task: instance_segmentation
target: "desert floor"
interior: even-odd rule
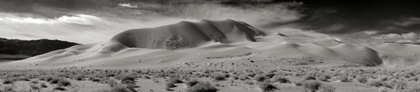
[[[337,67],[325,67],[321,68],[313,67],[282,67],[266,69],[251,69],[237,70],[233,69],[229,70],[211,69],[202,69],[198,68],[192,69],[185,69],[179,67],[152,69],[126,69],[122,70],[118,69],[66,69],[44,70],[1,70],[0,90],[7,92],[58,92],[62,91],[69,92],[379,92],[419,92],[419,73],[418,69],[410,69],[380,68],[360,66],[339,66]]]

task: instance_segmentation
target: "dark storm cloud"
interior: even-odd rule
[[[214,20],[223,19],[232,19],[244,21],[257,27],[266,29],[284,27],[297,27],[294,29],[312,30],[317,32],[343,34],[367,31],[377,34],[397,33],[400,34],[410,32],[417,32],[420,28],[420,16],[419,11],[420,7],[416,3],[401,1],[360,0],[351,0],[346,1],[342,0],[0,0],[0,19],[12,25],[2,27],[11,29],[7,31],[3,31],[3,35],[6,33],[10,37],[23,35],[15,35],[11,36],[9,31],[17,31],[8,26],[17,26],[16,22],[10,23],[10,18],[1,16],[1,14],[5,15],[18,13],[17,18],[12,20],[27,21],[19,24],[30,22],[28,25],[34,22],[47,21],[47,24],[44,23],[39,29],[47,28],[62,29],[53,27],[43,27],[49,23],[54,23],[61,18],[70,19],[63,21],[58,21],[68,31],[79,31],[79,27],[67,22],[81,19],[75,15],[80,14],[91,15],[100,18],[119,18],[119,19],[139,22],[148,21],[154,21],[161,23],[163,18],[179,20],[194,19],[210,19]],[[125,8],[120,6],[120,4],[128,4],[136,6],[138,8]],[[116,26],[111,23],[112,25],[95,24],[102,25],[99,29],[102,28],[115,31],[115,29],[110,29],[106,27]],[[98,29],[92,29],[88,32],[94,32]],[[31,28],[29,31],[35,30]]]
[[[363,31],[368,30],[377,30],[381,33],[403,33],[408,32],[415,31],[419,29],[418,24],[411,24],[406,26],[402,26],[394,23],[400,21],[404,21],[401,23],[413,23],[413,20],[409,20],[411,19],[420,18],[420,6],[412,2],[408,2],[401,0],[388,1],[384,0],[296,0],[299,2],[303,2],[305,10],[301,12],[307,15],[307,16],[296,22],[291,23],[298,23],[302,25],[307,29],[311,29],[326,33],[347,33]],[[269,25],[270,26],[278,26],[275,24]],[[282,1],[284,0],[277,0]]]

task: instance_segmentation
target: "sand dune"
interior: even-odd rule
[[[97,43],[75,46],[65,49],[55,51],[24,60],[11,62],[0,65],[5,68],[63,68],[67,67],[100,68],[147,68],[166,67],[185,66],[192,67],[191,64],[199,65],[197,67],[201,65],[217,64],[221,65],[230,64],[232,65],[237,64],[244,66],[251,64],[270,67],[285,66],[327,66],[356,65],[363,65],[383,67],[383,66],[390,67],[416,65],[420,58],[417,57],[420,53],[417,48],[420,48],[420,46],[412,44],[384,43],[367,43],[363,44],[347,42],[331,37],[326,37],[322,34],[314,33],[283,31],[269,32],[271,31],[261,31],[252,27],[245,23],[232,20],[213,21],[207,20],[203,20],[199,22],[189,22],[185,21],[170,25],[153,28],[137,29],[129,30],[116,35],[110,39],[101,43]]]
[[[260,31],[252,28],[248,26],[241,22],[237,22],[233,20],[215,21],[206,20],[202,20],[201,22],[195,23],[184,21],[180,22],[176,24],[159,27],[154,28],[138,29],[129,30],[121,33],[113,37],[111,40],[112,41],[123,44],[124,46],[131,47],[143,48],[162,49],[162,48],[167,49],[174,49],[190,47],[194,47],[199,45],[204,42],[212,41],[224,43],[230,43],[244,41],[257,41],[253,38],[256,36],[261,36],[264,34]]]

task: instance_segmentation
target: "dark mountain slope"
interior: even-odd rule
[[[43,54],[52,51],[56,50],[61,49],[67,48],[76,45],[80,45],[77,43],[69,42],[65,41],[55,40],[42,39],[36,40],[26,40],[10,39],[0,38],[0,54],[17,55],[24,55],[33,56]]]

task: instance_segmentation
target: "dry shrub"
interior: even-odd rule
[[[290,83],[292,82],[288,79],[284,77],[280,76],[276,76],[272,78],[273,83],[274,82],[285,83]]]
[[[264,92],[271,92],[277,90],[278,90],[278,88],[271,84],[267,82],[261,82],[263,83],[259,83],[258,85],[263,91]]]
[[[56,87],[52,90],[66,91],[67,90],[63,87],[60,86]]]
[[[218,90],[218,89],[210,84],[211,83],[205,82],[201,82],[197,83],[197,84],[193,86],[188,88],[187,91],[188,92],[217,92]]]
[[[10,84],[14,82],[16,80],[12,79],[5,79],[3,82],[3,84]]]
[[[167,81],[169,83],[175,83],[173,84],[178,83],[183,83],[183,81],[177,76],[172,76],[174,77],[170,77]]]
[[[375,80],[369,80],[367,83],[367,85],[375,87],[385,86],[384,82],[383,81]]]
[[[308,81],[303,81],[302,83],[304,90],[304,92],[314,92],[318,90],[322,84],[321,82],[313,80],[306,80]]]
[[[192,79],[194,80],[190,80],[186,82],[186,85],[189,87],[191,87],[199,83],[200,82],[196,79]]]
[[[259,82],[262,82],[266,80],[267,78],[268,77],[261,75],[259,75],[255,77],[255,80]]]
[[[348,76],[344,75],[337,77],[337,80],[340,80],[342,82],[351,82],[351,81]]]
[[[167,83],[166,84],[165,89],[168,91],[172,91],[172,89],[170,88],[177,87],[174,83],[169,82]]]
[[[324,84],[318,81],[314,80],[309,80],[307,81],[303,81],[302,83],[304,90],[304,92],[335,92],[336,88],[330,85]]]
[[[68,80],[64,79],[62,79],[58,81],[57,85],[60,86],[70,86],[71,84]]]
[[[106,92],[136,92],[134,91],[133,91],[125,86],[126,85],[123,85],[119,84],[121,85],[116,85],[113,87],[108,91],[103,91]]]
[[[306,80],[316,80],[315,74],[308,74],[303,77],[305,81]]]
[[[318,75],[317,80],[324,81],[329,81],[327,80],[331,78],[331,77],[327,75],[323,74],[319,76]]]
[[[360,83],[367,83],[368,82],[368,78],[363,76],[358,76],[356,77],[356,81],[358,81]]]
[[[113,86],[118,85],[118,82],[114,80],[110,79],[105,80],[105,83],[109,85],[111,86],[109,87],[115,87]]]
[[[220,73],[213,73],[213,75],[212,73],[210,77],[216,80],[217,81],[221,81],[226,79],[226,74]]]
[[[47,88],[48,86],[44,83],[42,83],[39,85],[43,88]]]
[[[336,88],[330,85],[322,84],[317,91],[318,92],[335,92]]]

